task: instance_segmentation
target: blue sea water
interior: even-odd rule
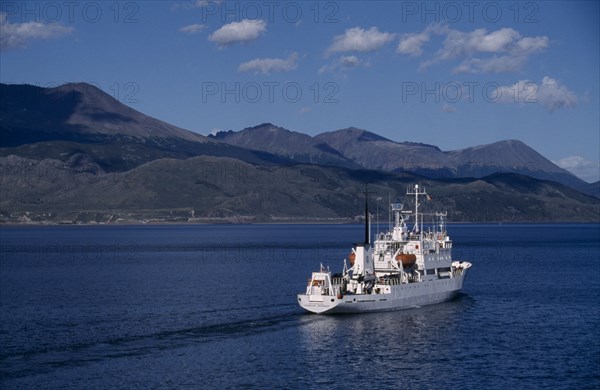
[[[373,314],[327,316],[304,313],[297,304],[295,294],[304,291],[308,275],[322,263],[338,272],[353,242],[362,241],[362,226],[355,225],[211,225],[0,227],[0,388],[251,388],[344,388],[600,388],[600,225],[450,225],[449,230],[454,242],[454,258],[473,262],[462,293],[450,302],[411,310]]]

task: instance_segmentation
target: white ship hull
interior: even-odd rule
[[[388,286],[390,289],[390,293],[356,294],[350,294],[340,297],[333,295],[309,294],[298,294],[299,305],[306,310],[315,313],[354,313],[401,310],[444,302],[452,299],[461,290],[466,273],[466,268],[459,277],[450,278]]]

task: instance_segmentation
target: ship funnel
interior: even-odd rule
[[[365,195],[365,236],[364,245],[366,246],[370,244],[369,220],[368,203],[368,185],[366,186]]]

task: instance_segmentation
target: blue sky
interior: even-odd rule
[[[550,159],[589,181],[600,179],[599,56],[599,2],[468,2],[358,1],[288,2],[132,1],[20,2],[2,1],[0,10],[1,36],[0,80],[5,83],[27,83],[49,86],[78,81],[91,82],[129,106],[164,121],[204,134],[220,130],[238,130],[266,122],[311,135],[352,126],[370,130],[393,140],[431,143],[447,151],[507,139],[520,139]]]

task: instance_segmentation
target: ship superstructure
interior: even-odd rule
[[[417,185],[407,191],[407,196],[414,198],[414,210],[404,210],[404,204],[396,202],[390,205],[394,220],[393,226],[386,233],[378,233],[374,242],[370,243],[368,201],[365,205],[365,242],[355,244],[344,263],[343,273],[333,274],[321,265],[320,270],[312,273],[307,285],[306,292],[298,295],[298,301],[301,307],[311,312],[320,313],[360,312],[404,309],[443,302],[453,298],[461,289],[468,269],[472,263],[452,260],[452,242],[446,230],[446,213],[435,213],[436,223],[425,231],[423,221],[424,214],[420,209],[421,198],[430,198],[425,190]],[[412,220],[412,228],[407,225],[406,220]]]

